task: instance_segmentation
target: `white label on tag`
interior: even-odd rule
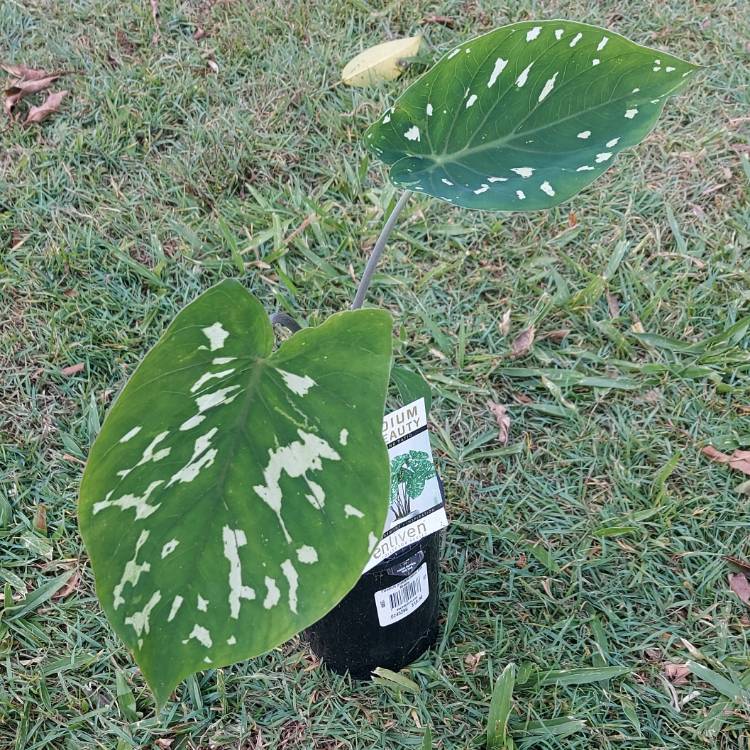
[[[390,625],[402,619],[415,610],[429,597],[429,587],[426,563],[423,563],[417,570],[408,577],[398,583],[375,594],[375,600],[379,622],[381,627]]]

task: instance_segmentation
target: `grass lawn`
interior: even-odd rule
[[[0,120],[0,492],[13,510],[0,537],[0,581],[6,608],[27,601],[0,618],[0,749],[100,748],[239,749],[419,748],[427,724],[439,749],[481,748],[493,682],[509,661],[522,673],[610,665],[630,670],[612,681],[581,685],[525,683],[516,687],[511,726],[517,748],[634,749],[750,748],[750,611],[728,587],[726,555],[750,558],[749,495],[736,489],[744,477],[700,453],[707,443],[725,451],[750,446],[750,200],[748,149],[750,13],[742,0],[648,2],[425,0],[162,0],[158,39],[148,0],[4,0],[0,5],[0,60],[71,72],[60,83],[71,91],[57,116],[29,129]],[[395,191],[361,146],[361,133],[417,72],[380,88],[350,89],[336,83],[341,66],[363,47],[393,36],[424,32],[431,56],[483,30],[536,16],[594,22],[706,66],[684,94],[669,102],[656,132],[583,193],[556,211],[522,215],[462,211],[416,195],[406,208],[368,302],[389,308],[397,322],[397,362],[419,368],[434,388],[433,440],[453,519],[444,547],[442,600],[461,602],[445,643],[407,671],[418,694],[329,675],[296,640],[256,660],[191,677],[159,716],[129,655],[103,620],[76,525],[76,496],[84,460],[113,396],[178,308],[220,278],[237,276],[270,308],[283,308],[312,325],[347,305]],[[507,404],[512,420],[509,443],[501,446],[488,401]],[[530,324],[536,327],[536,343],[523,359],[510,358],[513,339]],[[674,684],[665,665],[690,658],[701,666]],[[72,569],[74,585],[46,598],[44,584]],[[510,309],[512,329],[504,335],[500,321]],[[46,508],[46,535],[34,530]],[[455,28],[425,20],[448,16]]]

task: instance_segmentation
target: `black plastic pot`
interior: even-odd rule
[[[439,569],[441,532],[436,532],[398,552],[363,574],[355,586],[340,603],[323,618],[302,633],[312,651],[331,670],[340,674],[349,673],[353,679],[369,680],[373,669],[380,666],[396,671],[415,661],[436,642],[438,631],[439,597]],[[419,600],[419,604],[409,612],[410,604]]]

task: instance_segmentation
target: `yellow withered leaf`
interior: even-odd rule
[[[342,79],[344,83],[353,86],[366,86],[397,78],[402,72],[399,62],[403,59],[413,57],[418,53],[422,40],[421,34],[411,37],[391,40],[374,46],[364,51],[351,60],[344,68],[342,72]]]

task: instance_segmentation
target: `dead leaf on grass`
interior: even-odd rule
[[[687,663],[683,664],[665,663],[663,667],[663,672],[667,679],[675,686],[685,685],[688,681],[687,677],[691,672],[690,668]]]
[[[36,508],[34,522],[34,528],[41,533],[45,535],[47,534],[47,509],[45,503],[39,503]]]
[[[519,358],[527,354],[532,348],[535,338],[535,327],[532,325],[522,331],[513,342],[511,346],[511,356],[514,358]]]
[[[50,94],[40,106],[31,107],[25,120],[24,125],[38,124],[42,122],[50,116],[58,111],[63,100],[67,96],[69,92],[65,90],[63,91]]]
[[[734,470],[739,471],[750,476],[750,451],[744,450],[736,450],[730,455],[722,452],[710,445],[705,445],[701,452],[714,462],[727,464]]]
[[[57,600],[66,598],[75,591],[77,590],[80,579],[80,574],[78,569],[76,569],[72,576],[60,590],[53,595],[53,599]]]
[[[511,308],[508,308],[503,315],[499,327],[500,332],[503,336],[507,336],[509,334],[511,325]]]
[[[51,74],[47,71],[43,69],[36,69],[30,68],[24,65],[13,65],[3,63],[5,64],[0,64],[0,67],[11,76],[16,79],[23,81],[38,80],[49,77]]]
[[[745,604],[750,604],[750,584],[744,573],[735,573],[729,575],[729,584],[730,588],[740,599]]]
[[[454,29],[456,25],[455,20],[449,17],[442,15],[429,15],[422,18],[422,23],[427,24],[433,24],[445,26],[447,28]]]
[[[193,35],[194,41],[198,41],[202,39],[206,36],[206,31],[201,27],[197,27]]]
[[[412,37],[395,39],[374,46],[365,50],[347,63],[341,74],[342,82],[351,86],[367,86],[395,79],[403,72],[402,61],[417,55],[422,41],[421,34]]]
[[[467,654],[464,660],[468,668],[471,673],[475,673],[482,658],[486,655],[486,651],[481,651],[474,654]]]
[[[620,315],[620,303],[618,298],[611,292],[607,291],[606,294],[606,298],[609,312],[611,318],[618,318]]]
[[[78,363],[71,365],[61,369],[61,374],[65,376],[71,376],[83,371],[85,367],[85,363]]]
[[[489,401],[488,406],[496,421],[499,429],[498,440],[503,445],[507,445],[509,438],[511,420],[505,405]]]
[[[555,343],[560,343],[565,340],[570,333],[571,333],[571,329],[555,329],[557,330],[550,331],[544,334],[543,337],[544,338],[551,341]]]
[[[750,574],[750,562],[738,557],[730,555],[724,555],[723,558],[724,560],[737,567],[742,572],[746,574]]]

